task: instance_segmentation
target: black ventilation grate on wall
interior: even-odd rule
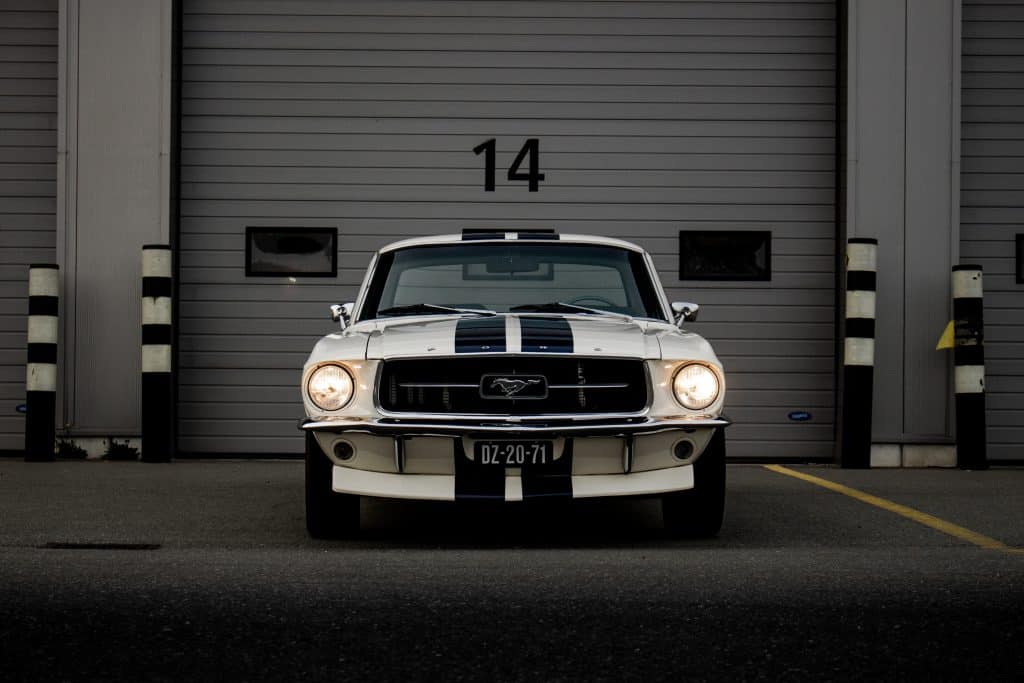
[[[679,280],[752,281],[771,281],[771,231],[679,231]]]
[[[246,230],[246,276],[334,277],[337,273],[337,228],[289,228],[248,226]]]

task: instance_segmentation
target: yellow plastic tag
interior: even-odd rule
[[[936,346],[936,350],[940,350],[944,349],[953,348],[954,344],[954,322],[950,321],[945,328],[940,337]]]

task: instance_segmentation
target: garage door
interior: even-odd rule
[[[352,299],[371,252],[393,239],[467,228],[548,228],[629,238],[651,250],[672,298],[700,301],[705,307],[695,329],[713,340],[731,374],[732,456],[830,457],[833,428],[835,101],[835,6],[833,2],[498,2],[205,0],[184,3],[182,156],[180,444],[183,452],[299,452],[297,373],[315,338],[331,329],[326,304]],[[245,276],[245,232],[251,226],[337,228],[337,277],[328,280]],[[679,232],[713,244],[701,231],[770,234],[770,276],[719,282],[680,279]],[[532,193],[527,182],[506,181],[506,171],[530,139],[536,139],[542,181]],[[486,143],[494,139],[496,175],[494,191],[486,191]]]
[[[1024,3],[994,4],[966,0],[963,4],[961,234],[961,262],[981,264],[984,270],[987,412],[989,458],[1024,461],[1024,285],[1017,284],[1015,255],[1017,235],[1024,233]]]
[[[0,10],[0,451],[21,451],[24,446],[24,417],[16,411],[25,399],[26,329],[27,324],[28,264],[40,262],[52,263],[55,257],[57,78],[57,1],[25,0],[21,2],[5,2]]]

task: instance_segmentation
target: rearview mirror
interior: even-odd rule
[[[334,304],[330,306],[331,316],[332,320],[339,323],[341,329],[343,330],[347,328],[351,322],[351,316],[354,305],[353,303],[346,303],[344,304]]]
[[[699,304],[688,302],[672,302],[671,307],[675,317],[675,322],[678,327],[685,322],[693,322],[697,320],[699,309]]]

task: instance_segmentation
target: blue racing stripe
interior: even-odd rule
[[[493,316],[489,317],[465,318],[458,320],[455,333],[455,353],[484,353],[505,352],[507,347],[506,336],[506,324],[504,316]]]
[[[573,442],[572,438],[566,438],[561,457],[552,464],[538,467],[525,466],[522,470],[522,487],[524,500],[539,498],[573,498],[572,477],[573,453]]]
[[[560,236],[553,230],[548,230],[538,229],[534,230],[520,231],[516,233],[516,239],[523,240],[559,240]]]
[[[491,240],[505,240],[505,231],[484,231],[464,230],[462,234],[462,241],[468,241]]]
[[[522,343],[522,351],[527,352],[572,353],[574,349],[574,341],[571,327],[567,319],[554,317],[536,317],[522,316],[520,320]]]
[[[455,500],[504,500],[505,494],[505,467],[481,466],[469,459],[464,451],[462,439],[457,438],[453,440],[454,448],[455,482]]]

